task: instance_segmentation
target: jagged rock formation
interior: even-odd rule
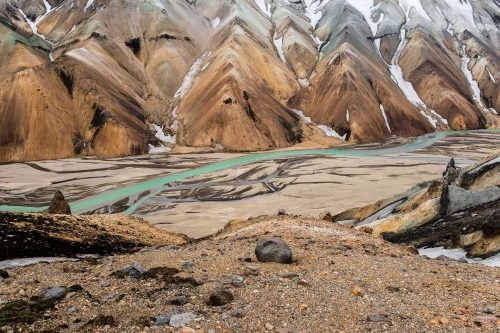
[[[500,153],[496,153],[469,167],[462,169],[456,168],[455,163],[451,160],[441,178],[419,184],[404,193],[388,199],[382,200],[374,204],[344,212],[332,217],[335,222],[352,224],[356,228],[364,228],[369,227],[375,235],[382,235],[387,241],[411,244],[417,247],[427,246],[466,247],[470,256],[479,257],[487,257],[500,252],[500,217],[498,213],[498,205],[500,201]]]
[[[414,136],[438,130],[498,127],[500,64],[500,3],[487,0],[226,0],[222,1],[194,0],[41,0],[27,1],[3,0],[0,5],[0,162],[93,155],[110,156],[146,153],[152,146],[165,145],[163,152],[175,146],[200,147],[224,147],[230,150],[260,150],[290,146],[308,140],[319,140],[333,146],[344,140],[351,142],[368,142],[392,136]]]

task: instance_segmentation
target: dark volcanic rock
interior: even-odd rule
[[[66,201],[61,191],[57,190],[51,203],[48,209],[48,213],[51,214],[71,214],[71,209],[69,205]]]
[[[258,240],[257,245],[255,249],[255,254],[259,262],[275,262],[284,264],[288,264],[292,262],[292,252],[290,248],[282,238],[276,237],[270,238],[265,238]]]
[[[102,314],[99,314],[93,319],[88,322],[87,325],[91,325],[100,326],[110,325],[110,326],[114,325],[114,320],[113,316],[110,315],[106,316]]]

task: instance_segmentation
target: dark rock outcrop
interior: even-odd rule
[[[52,201],[51,202],[47,212],[50,214],[66,214],[70,215],[71,213],[71,209],[69,205],[66,201],[61,191],[57,190]]]

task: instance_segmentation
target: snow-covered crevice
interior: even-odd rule
[[[336,60],[337,57],[338,59],[339,53],[336,53],[330,60],[327,65],[329,66],[333,64],[332,63]]]
[[[284,55],[283,46],[283,35],[282,37],[277,39],[277,37],[276,39],[277,34],[275,31],[273,40],[275,45],[277,49],[281,60],[285,63],[287,63],[286,59]]]
[[[346,119],[348,123],[350,120],[349,110],[347,110],[346,113]]]
[[[491,81],[495,84],[496,84],[496,81],[490,71],[488,67],[489,66],[485,66],[485,68],[488,74]]]
[[[347,134],[345,134],[342,136],[341,136],[334,130],[332,128],[325,125],[319,125],[316,127],[324,131],[326,135],[330,137],[334,137],[339,139],[343,141],[345,141]]]
[[[201,66],[203,62],[211,53],[212,52],[205,52],[202,56],[195,61],[195,62],[191,67],[183,79],[181,86],[178,89],[174,95],[174,97],[178,97],[181,99],[185,97],[191,88],[194,79],[200,70]]]
[[[221,21],[219,17],[218,17],[214,18],[214,19],[210,21],[210,23],[213,29],[216,29],[219,25]]]
[[[392,133],[390,128],[386,114],[384,108],[382,104],[380,104],[380,109],[385,122],[385,124],[390,134],[391,133]]]
[[[468,55],[466,51],[466,46],[462,44],[462,53],[463,51],[461,67],[462,71],[466,77],[473,92],[472,98],[473,98],[484,111],[488,111],[488,110],[484,105],[481,99],[481,94],[480,89],[478,83],[473,77],[472,72],[469,70],[468,65],[470,61],[470,57]]]
[[[155,137],[157,138],[164,143],[168,143],[174,145],[176,144],[176,135],[171,135],[169,134],[165,135],[163,128],[155,124],[153,124],[154,127],[157,133],[156,133]],[[149,154],[156,154],[167,153],[171,151],[171,147],[167,147],[160,143],[160,147],[155,147],[152,145],[148,145],[149,147]]]
[[[399,4],[403,9],[407,18],[407,21],[409,21],[409,14],[411,10],[411,8],[414,8],[419,15],[430,21],[432,21],[428,14],[427,13],[422,6],[420,0],[399,0]]]
[[[447,125],[448,125],[448,121],[436,112],[435,111],[431,109],[430,112],[438,119],[443,123]]]

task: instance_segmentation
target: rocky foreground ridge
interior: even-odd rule
[[[143,154],[155,145],[162,151],[190,151],[203,147],[236,151],[264,150],[291,146],[306,141],[322,147],[340,144],[342,140],[352,142],[369,142],[393,136],[415,136],[434,131],[498,127],[500,64],[500,6],[498,1],[484,0],[216,0],[3,0],[0,5],[0,162],[60,158],[91,155],[107,156]]]
[[[415,254],[415,249],[392,244],[362,231],[322,220],[285,215],[233,221],[216,235],[187,244],[145,248],[133,254],[96,257],[74,262],[41,263],[25,267],[0,270],[0,328],[5,332],[205,332],[265,332],[288,333],[377,331],[392,332],[496,332],[500,323],[498,269],[475,264],[466,264],[452,260],[429,259]],[[276,245],[286,262],[291,255],[291,263],[264,262],[260,251]],[[286,245],[261,240],[278,236]]]

